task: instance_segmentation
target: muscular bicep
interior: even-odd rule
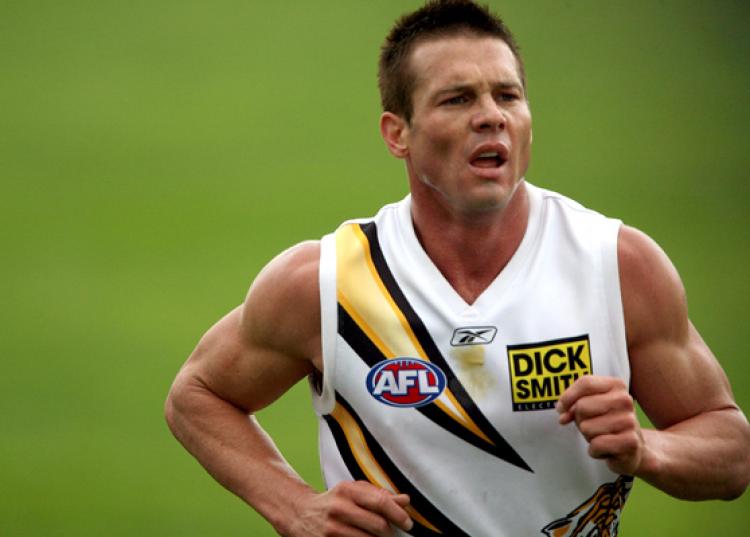
[[[206,333],[190,357],[181,374],[189,376],[194,384],[207,390],[224,400],[249,413],[253,412],[268,405],[303,377],[309,373],[310,367],[309,363],[292,357],[276,349],[247,342],[243,333],[242,320],[243,306],[239,306],[223,318]]]
[[[727,378],[711,352],[691,323],[687,340],[683,342],[667,341],[656,341],[649,345],[643,345],[631,350],[632,378],[631,391],[653,424],[660,430],[702,413],[735,407]]]
[[[244,303],[226,315],[205,334],[184,366],[180,376],[187,379],[198,389],[204,389],[248,413],[261,409],[276,399],[293,385],[313,371],[319,352],[319,308],[317,278],[318,251],[315,243],[307,243],[282,254],[264,269],[253,284]]]
[[[631,392],[656,427],[665,428],[702,413],[735,407],[727,378],[713,354],[689,320],[685,293],[677,271],[662,250],[648,237],[634,229],[625,227],[621,230],[618,252],[628,348],[631,367]]]

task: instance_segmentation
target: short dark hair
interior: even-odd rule
[[[488,7],[479,5],[471,0],[431,0],[422,7],[399,18],[388,35],[381,49],[378,72],[378,80],[383,110],[399,115],[409,122],[412,114],[412,94],[415,84],[415,77],[409,68],[409,56],[417,43],[432,38],[449,37],[463,34],[468,35],[495,37],[502,40],[508,45],[517,61],[519,73],[524,89],[526,88],[525,74],[519,49],[509,29],[499,17],[490,12]]]

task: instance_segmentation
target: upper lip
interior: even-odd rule
[[[510,149],[504,142],[487,142],[479,145],[474,149],[470,155],[469,161],[472,162],[484,153],[496,153],[502,162],[508,161]]]

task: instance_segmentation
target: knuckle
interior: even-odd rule
[[[629,452],[634,451],[637,447],[637,441],[634,435],[629,434],[624,437],[621,443],[621,452]]]
[[[610,444],[609,439],[605,436],[599,436],[592,439],[589,445],[589,454],[593,457],[600,458],[613,455],[614,453]]]
[[[330,521],[325,521],[324,525],[322,530],[324,537],[338,537],[339,534],[338,529],[336,524]]]
[[[627,435],[623,443],[624,449],[628,452],[634,452],[638,450],[640,444],[638,436],[634,432]]]
[[[625,431],[629,430],[629,425],[625,417],[618,414],[611,416],[609,421],[607,425],[607,432],[610,434],[620,434]]]
[[[343,515],[345,511],[345,502],[338,498],[333,498],[333,499],[328,507],[328,514],[329,518],[337,518]]]
[[[335,497],[340,498],[349,498],[353,496],[358,487],[358,483],[354,481],[343,481],[335,486],[332,490]]]
[[[373,528],[377,534],[385,534],[389,531],[390,527],[386,520],[383,518],[379,517],[375,523],[373,524]]]
[[[574,410],[574,414],[576,421],[579,425],[594,415],[591,406],[590,401],[585,399],[578,401]]]
[[[600,457],[602,453],[598,446],[598,444],[594,439],[589,445],[588,450],[587,450],[589,455],[593,458],[598,458]]]
[[[625,426],[628,429],[637,429],[639,425],[637,418],[634,413],[627,413],[624,418]]]
[[[592,438],[593,431],[593,427],[589,421],[583,421],[578,424],[578,428],[582,435],[588,439]]]
[[[336,485],[338,489],[344,492],[350,492],[356,489],[357,487],[357,482],[355,481],[344,481]]]
[[[630,410],[634,408],[634,404],[633,397],[626,391],[618,392],[618,396],[617,401],[620,408]]]
[[[385,507],[389,501],[390,495],[388,492],[383,489],[377,488],[374,498],[375,504],[379,510]]]
[[[331,495],[335,497],[341,496],[341,495],[345,494],[348,487],[349,486],[348,482],[342,482],[337,484],[332,488],[330,490]]]
[[[582,416],[587,405],[587,401],[584,399],[578,399],[575,403],[570,410],[574,417],[578,418]]]
[[[628,386],[627,385],[624,380],[618,377],[613,377],[613,384],[615,388],[621,389],[627,391]]]
[[[620,412],[613,415],[609,429],[612,434],[630,431],[635,428],[637,421],[632,414],[625,412]]]

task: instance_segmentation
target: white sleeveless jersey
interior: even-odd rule
[[[574,425],[560,426],[554,404],[567,386],[584,374],[614,376],[630,382],[617,263],[617,238],[620,222],[586,209],[570,199],[526,183],[531,206],[527,230],[514,256],[490,286],[470,306],[457,294],[424,252],[412,227],[410,198],[383,208],[374,218],[347,222],[321,241],[320,277],[324,373],[321,391],[313,389],[313,402],[320,419],[320,458],[328,488],[343,480],[366,480],[386,489],[411,495],[412,536],[488,537],[563,536],[616,536],[620,513],[632,484],[632,478],[613,474],[604,463],[587,456],[587,443]]]

